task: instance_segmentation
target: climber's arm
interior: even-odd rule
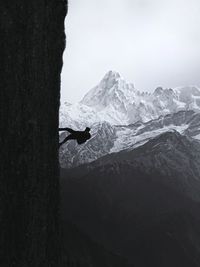
[[[70,133],[74,133],[75,131],[70,128],[66,128],[68,127],[64,128],[59,128],[59,131],[68,131]]]

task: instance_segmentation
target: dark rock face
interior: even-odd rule
[[[62,56],[65,45],[64,22],[67,8],[66,1],[60,0],[45,1],[41,0],[27,1],[22,0],[9,2],[2,0],[0,4],[0,36],[1,40],[0,49],[0,73],[1,87],[0,91],[1,111],[1,137],[0,141],[1,151],[0,161],[1,165],[0,176],[0,223],[1,227],[0,244],[0,263],[2,267],[14,266],[25,267],[40,266],[47,267],[60,266],[59,213],[59,177],[58,150],[58,116],[60,93],[60,76],[62,65]]]
[[[71,220],[92,238],[114,252],[120,254],[128,259],[136,266],[141,267],[190,266],[197,267],[200,263],[200,234],[199,227],[200,217],[199,213],[200,203],[200,172],[199,168],[200,148],[199,143],[175,132],[169,132],[161,135],[151,140],[142,146],[131,151],[124,151],[105,156],[94,162],[70,170],[63,170],[62,181],[63,217]]]

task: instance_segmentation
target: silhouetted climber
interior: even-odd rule
[[[89,133],[90,129],[89,127],[85,127],[87,128],[83,131],[75,131],[69,128],[59,128],[59,131],[67,131],[71,134],[69,135],[60,143],[59,142],[59,147],[63,144],[69,140],[77,140],[78,145],[79,144],[82,144],[86,142],[87,140],[91,138],[91,134]]]

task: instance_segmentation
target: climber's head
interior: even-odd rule
[[[90,128],[88,127],[86,127],[85,131],[89,132],[90,130]]]

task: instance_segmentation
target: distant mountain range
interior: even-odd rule
[[[92,138],[86,143],[79,147],[75,140],[65,144],[60,150],[60,162],[62,167],[73,167],[85,163],[90,162],[106,154],[120,151],[124,149],[132,149],[143,144],[152,138],[164,132],[175,130],[182,134],[196,139],[200,139],[200,90],[196,87],[184,87],[173,89],[163,89],[160,87],[155,90],[153,94],[147,93],[142,93],[136,90],[133,85],[125,82],[118,73],[111,71],[107,73],[98,86],[89,91],[79,103],[73,104],[65,103],[60,110],[60,125],[82,130],[87,126],[91,127]],[[67,134],[61,134],[61,139]]]
[[[161,116],[157,119],[149,121],[145,123],[140,121],[129,125],[112,125],[107,122],[94,123],[91,130],[92,138],[87,142],[81,146],[76,143],[76,141],[72,141],[65,144],[60,150],[60,163],[63,168],[73,167],[96,160],[104,155],[125,150],[131,150],[144,144],[148,141],[162,133],[174,130],[184,135],[197,140],[200,140],[200,114],[191,110],[187,111],[180,111],[176,113],[169,114],[165,116]],[[63,139],[66,134],[63,134],[62,137]]]

